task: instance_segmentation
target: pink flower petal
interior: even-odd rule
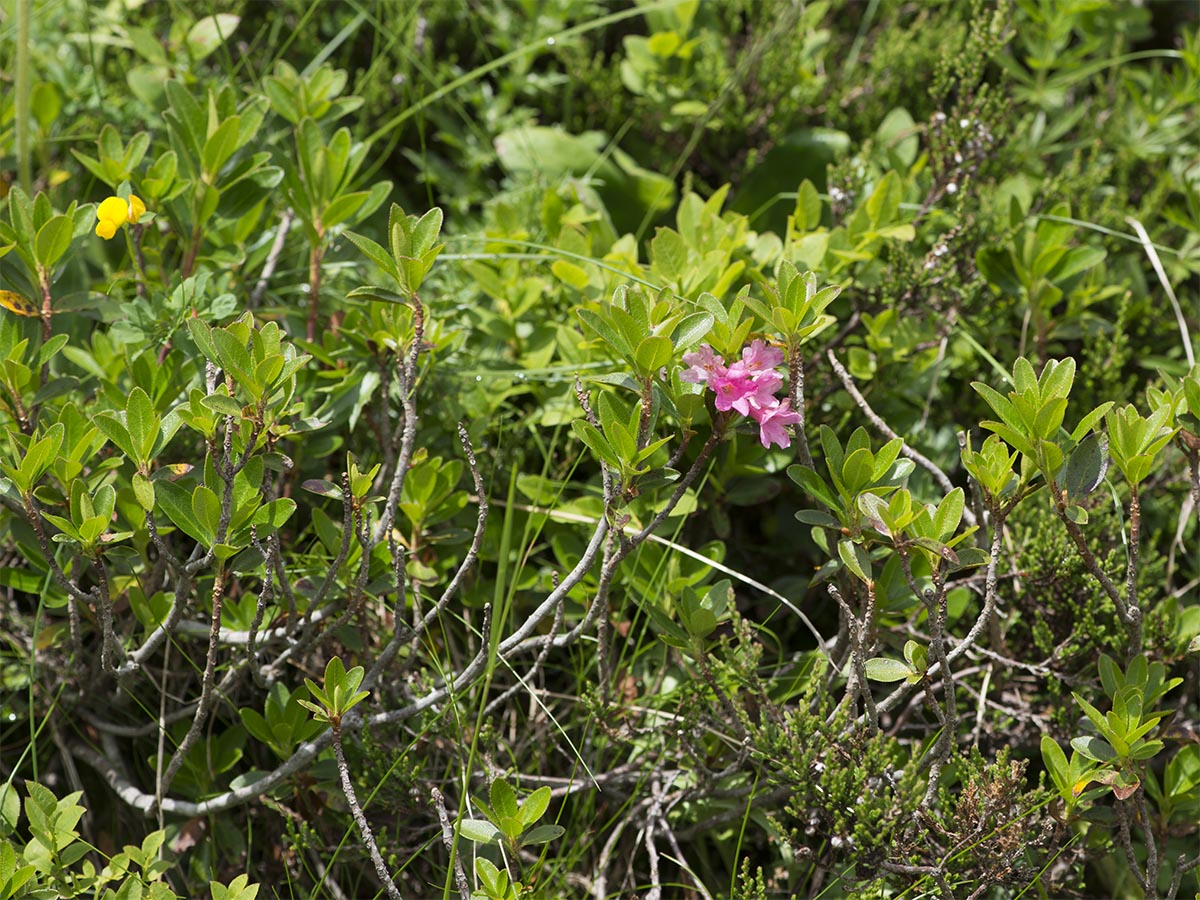
[[[760,441],[764,447],[769,447],[773,442],[784,448],[790,447],[790,437],[785,426],[799,423],[800,417],[798,413],[790,409],[790,401],[785,399],[772,406],[764,408],[759,415],[755,417],[760,427]]]
[[[681,381],[692,383],[700,383],[709,382],[712,378],[722,376],[726,373],[723,358],[713,352],[712,348],[703,343],[697,351],[684,354],[682,360],[689,368],[680,375]]]

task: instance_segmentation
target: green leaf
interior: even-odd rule
[[[1071,357],[1066,357],[1060,361],[1051,360],[1047,362],[1043,369],[1038,385],[1038,392],[1044,405],[1048,400],[1056,398],[1065,400],[1069,395],[1073,383],[1076,370],[1075,360]]]
[[[173,524],[186,534],[206,547],[210,547],[215,537],[215,533],[211,534],[198,522],[192,510],[192,494],[185,487],[168,480],[154,480],[156,503],[156,508],[162,511]]]
[[[1084,498],[1095,490],[1103,480],[1107,471],[1109,461],[1107,452],[1108,442],[1107,437],[1101,433],[1092,433],[1082,440],[1076,448],[1072,451],[1058,477],[1059,486],[1066,491],[1070,499],[1077,500]]]
[[[917,673],[907,664],[899,660],[881,657],[866,659],[864,664],[866,675],[869,680],[881,682],[892,682],[904,680]]]
[[[521,835],[519,842],[521,846],[528,846],[548,843],[561,837],[565,834],[565,829],[561,826],[554,824],[547,824],[536,827]]]
[[[202,60],[216,50],[220,45],[231,37],[240,22],[240,16],[229,14],[216,14],[200,19],[189,29],[186,39],[186,44],[189,54],[194,61]]]
[[[476,857],[475,864],[476,874],[484,888],[484,891],[489,898],[508,898],[509,879],[507,872],[500,869],[489,860],[483,857]]]
[[[18,243],[25,245],[31,244],[35,240],[33,213],[33,205],[28,196],[19,186],[13,186],[8,193],[10,221]]]
[[[352,217],[363,205],[370,195],[365,191],[359,191],[339,195],[328,204],[321,215],[321,223],[326,229],[330,229]]]
[[[41,81],[33,86],[29,106],[41,129],[47,131],[60,114],[62,107],[62,98],[57,88],[53,82]]]
[[[715,321],[714,316],[707,312],[697,312],[688,315],[678,322],[673,331],[671,337],[677,352],[684,351],[703,340],[713,328]]]
[[[240,117],[235,116],[223,121],[205,142],[202,155],[203,171],[210,182],[215,178],[225,164],[238,148],[239,144]]]
[[[70,336],[66,334],[59,334],[53,336],[41,346],[38,352],[38,364],[43,365],[55,356],[58,352],[62,350],[70,340]]]
[[[15,831],[18,823],[20,811],[20,800],[16,786],[10,783],[0,784],[0,839]]]
[[[886,444],[875,454],[871,470],[871,480],[876,481],[883,479],[895,462],[903,446],[903,441],[899,439],[893,439]]]
[[[348,292],[345,297],[353,299],[361,298],[403,306],[412,306],[410,294],[402,294],[382,287],[371,285],[367,285],[354,288]]]
[[[499,820],[500,830],[509,841],[515,842],[524,829],[519,817],[513,816],[498,816]]]
[[[829,514],[819,510],[800,510],[795,513],[795,518],[803,524],[814,525],[827,528],[841,528],[841,523]],[[865,494],[859,498],[875,496],[873,495]]]
[[[1058,397],[1047,401],[1038,411],[1034,421],[1033,431],[1039,438],[1048,440],[1054,437],[1064,418],[1067,402],[1065,398]]]
[[[1043,733],[1041,740],[1041,751],[1044,762],[1056,785],[1060,787],[1070,788],[1069,766],[1064,752],[1054,739]]]
[[[1098,663],[1098,669],[1102,685],[1106,693],[1110,698],[1115,696],[1117,692],[1125,683],[1124,677],[1114,660],[1106,654],[1101,654]]]
[[[859,494],[857,498],[857,504],[861,512],[871,520],[872,526],[887,536],[893,536],[895,530],[892,526],[895,521],[891,515],[888,503],[879,495],[867,492]]]
[[[299,123],[301,116],[300,110],[296,103],[296,96],[282,79],[272,76],[267,76],[263,81],[263,88],[273,110],[289,122],[294,125]]]
[[[608,344],[610,348],[618,354],[632,361],[634,357],[634,348],[621,332],[613,326],[610,320],[593,310],[582,308],[577,310],[577,314],[585,327]]]
[[[687,633],[661,610],[654,605],[647,605],[644,610],[648,614],[654,628],[658,633],[659,638],[665,643],[678,649],[687,650],[691,647]]]
[[[901,224],[891,225],[878,228],[873,233],[876,237],[881,238],[897,240],[904,242],[910,242],[915,240],[916,234],[915,227],[907,223]]]
[[[957,529],[961,521],[965,503],[965,495],[962,488],[956,488],[946,495],[938,506],[933,518],[936,535],[939,540],[943,540],[952,535]]]
[[[909,665],[915,672],[922,673],[928,669],[928,651],[923,645],[914,640],[910,640],[905,642],[904,651],[904,658]]]
[[[875,469],[874,456],[868,448],[859,448],[847,456],[842,467],[842,482],[846,493],[851,495],[855,494],[873,482]]]
[[[142,187],[147,199],[159,198],[169,189],[174,182],[178,164],[177,155],[174,151],[168,151],[158,156],[150,166],[141,182]]]
[[[620,459],[610,443],[597,428],[584,420],[579,419],[572,421],[572,430],[579,439],[592,450],[598,459],[618,469],[621,464]]]
[[[62,423],[57,423],[46,430],[45,435],[39,439],[31,442],[18,468],[14,470],[11,466],[5,465],[4,470],[14,482],[20,493],[27,494],[60,454],[67,430]]]
[[[811,468],[797,464],[788,467],[787,473],[791,479],[807,493],[818,500],[831,510],[841,512],[842,509],[833,492],[820,476]]]
[[[128,432],[134,459],[140,466],[148,461],[158,436],[159,419],[148,396],[141,387],[134,387],[127,400],[125,426]]]
[[[551,798],[551,788],[544,786],[537,789],[525,799],[520,808],[520,816],[526,827],[532,825],[542,817],[548,808]]]
[[[297,507],[296,502],[289,498],[278,498],[260,507],[253,515],[252,522],[256,527],[260,537],[278,530],[291,518]]]
[[[466,819],[459,823],[459,833],[462,837],[475,843],[484,844],[491,844],[496,843],[500,835],[500,829],[488,821],[480,819]]]
[[[495,779],[490,785],[490,800],[493,811],[500,817],[510,817],[514,818],[518,816],[518,806],[515,794],[509,784],[502,779]]]
[[[210,882],[210,888],[212,895],[212,900],[256,900],[259,884],[248,885],[248,876],[244,874],[235,877],[226,888],[218,882]],[[152,896],[151,900],[156,900]]]
[[[413,228],[411,242],[413,256],[420,257],[428,253],[435,245],[439,237],[443,222],[443,213],[440,208],[434,207],[427,212],[418,220]]]
[[[1148,741],[1140,742],[1132,748],[1129,755],[1134,759],[1143,760],[1153,759],[1165,746],[1163,741],[1157,740]]]
[[[1024,436],[1028,427],[1017,410],[1009,400],[989,386],[980,382],[972,382],[972,386],[985,400],[1005,425]]]
[[[870,559],[865,549],[860,545],[847,540],[838,542],[838,553],[842,561],[851,572],[863,582],[867,584],[872,584]]]
[[[1109,738],[1114,737],[1114,734],[1105,716],[1101,713],[1077,692],[1072,692],[1072,696],[1083,710],[1087,716],[1102,734]]]
[[[213,338],[213,330],[208,324],[198,317],[191,317],[186,320],[189,332],[194,342],[208,360],[217,366],[221,365],[221,358]]]
[[[801,184],[797,192],[796,204],[794,209],[792,228],[799,234],[816,230],[820,226],[823,205],[820,195],[810,180],[805,179]]]
[[[1117,758],[1117,753],[1109,743],[1095,736],[1085,736],[1072,739],[1071,744],[1074,749],[1087,758],[1100,763],[1108,762]]]
[[[1082,526],[1087,524],[1089,520],[1089,516],[1087,512],[1083,507],[1075,505],[1070,505],[1065,508],[1064,513],[1069,520],[1075,524]]]
[[[395,279],[399,278],[396,262],[388,251],[382,246],[369,238],[347,230],[344,235],[373,263],[382,271]]]
[[[1032,459],[1034,455],[1034,444],[1028,437],[1023,429],[1016,430],[1003,423],[989,420],[981,422],[981,426],[992,431],[1019,452]]]
[[[1061,282],[1097,265],[1106,258],[1107,253],[1103,248],[1095,247],[1077,247],[1071,249],[1062,257],[1057,266],[1051,272],[1051,278],[1057,282]]]
[[[254,366],[250,356],[244,345],[224,328],[212,329],[211,336],[218,353],[221,367],[240,385],[251,391],[255,385],[253,376]]]
[[[329,720],[329,714],[325,707],[311,701],[301,699],[298,702],[301,706],[313,713],[316,721],[327,723]]]
[[[47,269],[52,268],[66,252],[69,248],[73,237],[74,227],[73,217],[58,214],[45,223],[38,231],[36,239],[35,254],[38,262]]]
[[[866,210],[870,220],[872,228],[876,229],[891,222],[898,212],[901,196],[901,189],[900,178],[894,170],[888,172],[878,184],[867,201]]]
[[[669,338],[657,335],[652,335],[644,339],[639,343],[634,356],[638,369],[644,374],[653,374],[670,363],[674,355],[674,346]]]
[[[324,683],[323,687],[326,695],[333,698],[339,690],[345,689],[347,681],[347,672],[342,661],[339,656],[333,656],[327,662],[323,679]]]
[[[650,244],[650,256],[652,265],[669,281],[678,281],[687,268],[689,257],[689,249],[682,236],[672,229],[660,226]]]
[[[233,398],[226,393],[214,393],[203,398],[200,402],[204,407],[222,416],[232,416],[236,418],[242,418],[242,406]]]
[[[582,291],[590,282],[590,278],[586,270],[576,264],[560,258],[551,264],[551,272],[560,280],[576,290]]]
[[[1013,366],[1012,380],[1017,394],[1023,397],[1029,395],[1036,397],[1040,396],[1038,389],[1038,378],[1034,371],[1032,364],[1028,358],[1021,356],[1016,359]],[[1043,375],[1053,371],[1054,361],[1050,361],[1043,369]]]
[[[845,456],[845,452],[834,431],[826,425],[821,425],[819,431],[819,437],[827,469],[835,477],[835,482],[840,479]]]
[[[27,593],[36,594],[42,592],[47,582],[47,576],[30,570],[26,568],[5,567],[0,569],[0,586],[11,588]]]
[[[680,612],[680,618],[691,636],[702,640],[708,637],[717,627],[718,620],[711,610],[699,607],[686,612]]]
[[[193,519],[203,529],[203,533],[208,537],[209,546],[215,541],[221,516],[221,502],[214,491],[203,485],[199,485],[192,491],[191,504]]]
[[[132,484],[136,498],[142,509],[148,512],[153,511],[155,504],[155,493],[153,483],[145,476],[138,472],[133,474]]]
[[[322,496],[326,496],[337,500],[341,500],[343,496],[342,488],[330,481],[323,479],[310,479],[305,481],[301,485],[302,489]]]

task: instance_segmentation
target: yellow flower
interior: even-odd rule
[[[117,196],[110,196],[100,203],[97,209],[98,223],[95,230],[97,235],[107,240],[112,238],[118,229],[127,222],[136,223],[146,211],[145,203],[135,195],[130,195],[128,202]]]

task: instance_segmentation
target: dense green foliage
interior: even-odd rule
[[[0,898],[526,897],[1179,897],[1200,891],[1200,677],[1200,47],[1195,12],[1177,3],[668,0],[619,5],[583,0],[159,3],[0,2],[0,428]]]

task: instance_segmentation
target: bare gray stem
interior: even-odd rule
[[[332,717],[331,722],[332,741],[340,777],[341,785],[352,815],[359,830],[360,836],[370,855],[377,875],[392,900],[403,900],[391,877],[386,865],[380,853],[369,824],[358,801],[352,782],[342,746],[340,721],[339,717]]]

